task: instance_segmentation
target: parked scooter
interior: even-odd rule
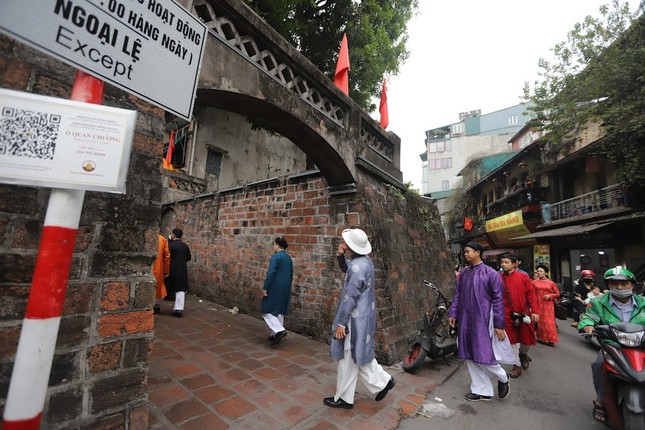
[[[605,397],[602,401],[607,415],[607,424],[613,429],[636,430],[645,430],[645,326],[632,323],[615,323],[613,324],[596,326],[593,334],[598,340],[601,346],[604,362],[602,367],[605,384]]]
[[[563,306],[566,309],[567,317],[572,317],[573,315],[573,302],[575,299],[574,293],[569,291],[562,291],[560,300],[558,301],[559,305]]]
[[[433,359],[443,358],[457,352],[457,344],[456,331],[449,326],[447,313],[452,301],[445,297],[434,284],[424,280],[424,285],[437,292],[437,297],[434,305],[431,311],[426,311],[423,320],[422,327],[417,334],[409,343],[406,348],[403,363],[403,367],[404,371],[412,373],[416,372],[424,363],[426,357]]]

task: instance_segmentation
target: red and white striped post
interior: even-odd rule
[[[62,312],[85,192],[81,190],[52,189],[48,205],[31,287],[13,369],[3,417],[3,430],[38,430],[40,425]],[[104,83],[82,71],[77,70],[71,100],[102,104]]]

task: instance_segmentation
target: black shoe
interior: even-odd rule
[[[506,383],[499,381],[498,382],[498,396],[501,400],[502,399],[506,398],[510,392],[510,377]]]
[[[341,398],[337,399],[339,400],[335,402],[334,397],[326,397],[328,398],[324,398],[324,404],[328,406],[328,407],[337,408],[352,409],[354,405],[346,402]]]
[[[524,369],[528,369],[530,364],[531,359],[530,358],[527,354],[520,353],[519,356],[521,364],[521,367]]]
[[[160,306],[155,306],[157,305],[153,306],[153,310],[154,314],[159,314],[160,312]]]
[[[508,376],[512,378],[518,378],[522,373],[522,367],[514,365],[511,371],[509,373],[508,371]]]
[[[477,402],[478,401],[490,401],[492,397],[488,396],[480,395],[472,393],[469,393],[464,396],[467,401]]]
[[[276,333],[273,343],[273,344],[278,345],[282,339],[283,338],[287,335],[287,331],[285,330]]]
[[[183,311],[179,310],[174,310],[173,313],[174,316],[178,318],[182,318],[183,314]]]
[[[273,344],[274,342],[275,344],[275,341],[276,335],[271,335],[268,337],[268,341]]]
[[[385,388],[378,393],[375,398],[376,401],[380,401],[384,399],[387,394],[395,385],[395,381],[393,377],[391,377],[387,384]]]

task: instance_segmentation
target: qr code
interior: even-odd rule
[[[8,107],[2,107],[0,118],[0,156],[5,155],[34,158],[46,160],[50,160],[54,158],[55,147],[61,120],[60,115]]]

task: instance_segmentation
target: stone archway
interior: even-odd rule
[[[390,364],[400,356],[400,350],[421,317],[418,309],[428,307],[429,297],[420,280],[427,278],[447,289],[455,279],[437,208],[432,201],[405,191],[400,170],[400,141],[395,134],[384,131],[377,123],[240,0],[194,0],[188,4],[210,29],[196,94],[195,117],[198,126],[195,142],[233,163],[239,162],[253,176],[233,178],[215,192],[202,191],[165,203],[177,213],[177,219],[193,252],[191,291],[231,307],[236,306],[247,313],[257,310],[257,289],[266,275],[267,245],[277,235],[285,236],[290,243],[289,251],[294,259],[293,315],[288,328],[317,338],[326,339],[342,280],[337,271],[334,257],[340,232],[348,226],[361,226],[373,240],[375,265],[378,279],[379,330],[377,334],[377,355]],[[271,174],[266,170],[258,174],[253,169],[258,167],[248,154],[271,138],[271,131],[287,138],[289,146],[302,152],[318,169]],[[269,133],[256,141],[247,133],[240,133],[239,128],[250,127],[239,118],[247,118]],[[273,152],[288,151],[288,146],[274,143]],[[229,126],[225,136],[213,124]],[[206,150],[197,156],[207,157]],[[239,117],[231,120],[230,112]],[[273,160],[264,152],[265,160]]]
[[[199,89],[198,94],[199,106],[210,106],[237,113],[252,119],[254,123],[260,125],[266,129],[284,136],[304,152],[317,167],[330,186],[345,186],[356,182],[354,175],[339,152],[321,136],[320,131],[312,128],[307,124],[295,117],[288,111],[264,100],[237,93],[207,89]]]
[[[358,176],[357,168],[363,167],[387,183],[403,189],[400,166],[400,141],[396,135],[386,132],[359,106],[343,93],[321,72],[242,2],[238,0],[195,0],[188,5],[210,29],[200,73],[196,105],[218,107],[249,116],[268,129],[276,131],[290,139],[312,159],[332,187],[345,187],[356,183]]]

